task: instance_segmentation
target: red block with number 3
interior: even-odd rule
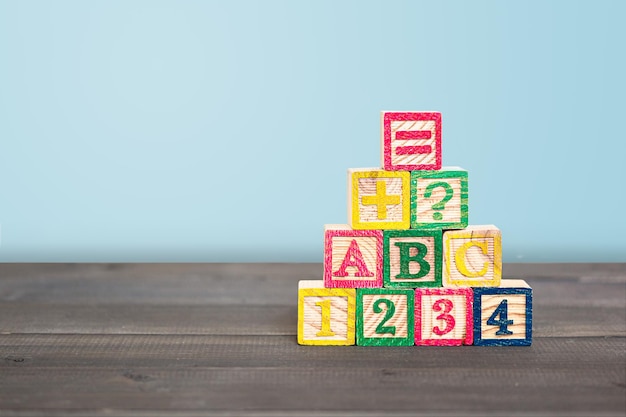
[[[471,288],[440,288],[432,289],[422,288],[416,290],[415,301],[415,345],[422,345],[449,346],[468,345],[473,344],[473,292]]]

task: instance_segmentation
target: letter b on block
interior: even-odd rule
[[[383,281],[385,287],[393,288],[442,287],[442,232],[438,230],[393,230],[383,232]]]
[[[447,287],[490,287],[499,286],[501,279],[502,262],[501,233],[497,226],[489,225],[482,226],[470,226],[466,229],[447,231],[443,232],[444,260],[443,285]]]
[[[353,230],[347,225],[325,225],[324,284],[325,288],[377,288],[382,287],[382,230]]]

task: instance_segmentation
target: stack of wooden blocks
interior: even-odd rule
[[[501,231],[494,225],[468,225],[468,172],[459,167],[441,167],[441,112],[381,112],[382,168],[348,169],[348,225],[325,225],[324,279],[299,281],[298,298],[298,343],[304,345],[359,345],[364,346],[399,345],[530,345],[532,340],[532,289],[524,280],[502,280]]]

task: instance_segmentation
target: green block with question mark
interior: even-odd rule
[[[459,167],[445,167],[437,171],[411,171],[411,197],[410,204],[412,229],[462,229],[468,226],[468,171]]]

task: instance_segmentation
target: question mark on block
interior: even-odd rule
[[[445,209],[445,205],[448,201],[452,199],[454,193],[452,187],[446,182],[435,182],[428,185],[425,190],[424,194],[424,198],[430,198],[432,195],[434,189],[440,187],[444,188],[446,193],[445,197],[440,201],[432,205],[431,209],[436,211],[433,214],[433,220],[440,220],[444,217],[441,212]]]

